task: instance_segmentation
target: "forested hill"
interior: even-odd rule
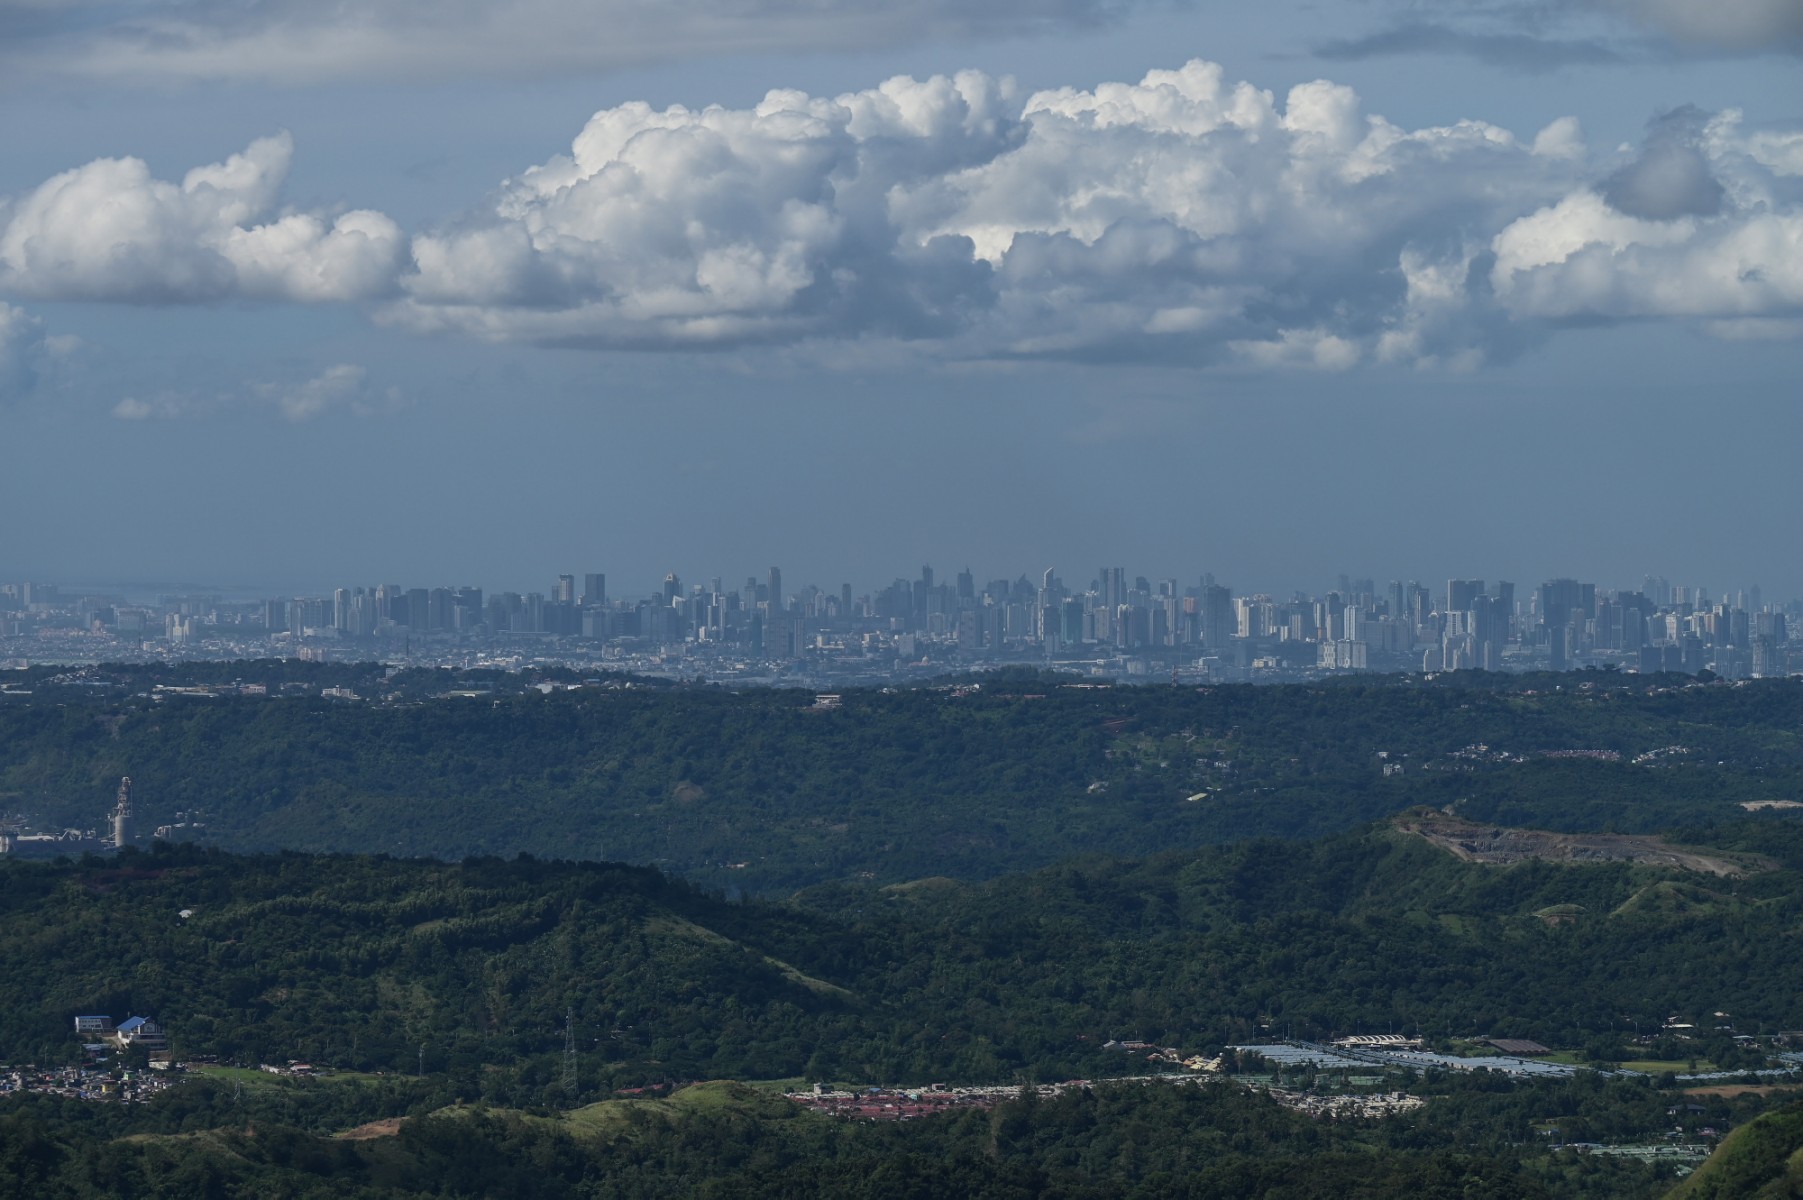
[[[1595,673],[1515,679],[1479,675],[1287,687],[1104,687],[1026,674],[953,687],[845,692],[838,708],[818,708],[812,693],[630,685],[624,680],[539,679],[572,689],[540,695],[512,676],[494,694],[445,696],[498,682],[429,673],[355,673],[360,700],[328,699],[319,691],[346,682],[320,666],[268,684],[274,694],[193,696],[154,690],[139,668],[35,679],[32,695],[0,701],[0,809],[45,828],[99,826],[121,775],[134,778],[140,829],[198,819],[175,834],[248,850],[373,851],[446,858],[517,854],[650,863],[711,886],[766,894],[841,878],[893,882],[937,874],[975,880],[1097,851],[1126,855],[1254,837],[1306,838],[1341,830],[1417,805],[1451,806],[1464,817],[1557,829],[1653,830],[1744,815],[1742,805],[1803,798],[1803,682],[1702,684]],[[242,676],[269,664],[235,664]]]
[[[1566,1047],[1619,1047],[1635,1026],[1655,1029],[1671,1015],[1730,1011],[1742,1032],[1803,1028],[1803,914],[1797,910],[1803,842],[1793,825],[1708,830],[1720,853],[1763,853],[1771,865],[1733,878],[1630,863],[1492,865],[1467,861],[1388,824],[1311,843],[1264,842],[1122,862],[1091,860],[974,885],[929,880],[905,886],[829,885],[784,902],[728,902],[641,868],[522,860],[449,864],[364,857],[239,856],[184,846],[70,864],[0,863],[0,1045],[13,1061],[55,1061],[77,1049],[67,1033],[73,1013],[150,1014],[163,1020],[179,1053],[394,1069],[445,1071],[473,1096],[538,1099],[557,1078],[565,1010],[571,1010],[589,1087],[676,1078],[809,1076],[890,1082],[1085,1077],[1122,1071],[1113,1037],[1203,1051],[1284,1028],[1301,1037],[1400,1027],[1436,1037],[1523,1036]],[[1689,1052],[1732,1064],[1738,1051],[1725,1033]]]

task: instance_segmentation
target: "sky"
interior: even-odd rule
[[[177,582],[289,592],[383,582],[547,590],[558,573],[606,572],[614,595],[650,589],[666,572],[732,583],[780,564],[789,580],[867,590],[928,565],[996,578],[1054,569],[1079,587],[1104,565],[1192,583],[1205,570],[1242,591],[1325,590],[1338,578],[1584,578],[1628,588],[1650,573],[1697,586],[1803,596],[1803,387],[1803,3],[1798,0],[1284,0],[1233,6],[1199,0],[501,0],[370,0],[348,7],[286,0],[0,0],[0,580]]]

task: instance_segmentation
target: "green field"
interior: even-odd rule
[[[256,1068],[216,1064],[198,1064],[186,1068],[195,1074],[223,1081],[237,1082],[249,1086],[282,1087],[314,1082],[329,1084],[365,1084],[383,1078],[381,1074],[355,1071],[334,1071],[312,1076],[295,1077],[275,1074]]]

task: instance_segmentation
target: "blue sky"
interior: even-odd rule
[[[384,581],[543,588],[557,571],[603,570],[630,590],[667,572],[738,579],[778,562],[795,579],[868,588],[926,562],[993,575],[1121,563],[1152,576],[1214,574],[1242,589],[1322,588],[1336,576],[1537,578],[1575,572],[1627,586],[1649,571],[1681,582],[1803,595],[1794,529],[1803,303],[1803,7],[1792,0],[1212,4],[1007,0],[975,23],[948,0],[426,3],[372,0],[353,19],[316,4],[0,0],[0,577],[193,580],[289,589]]]

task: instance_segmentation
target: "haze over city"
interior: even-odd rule
[[[416,19],[397,3],[345,18],[277,4],[233,20],[194,6],[1,6],[0,319],[0,559],[17,579],[173,580],[297,591],[351,578],[477,578],[526,589],[552,561],[583,557],[651,587],[673,566],[752,570],[775,560],[810,578],[883,578],[898,560],[1043,565],[1119,559],[1170,575],[1201,567],[1276,591],[1320,586],[1323,572],[1538,579],[1575,571],[1629,585],[1647,573],[1803,593],[1796,541],[1802,144],[1794,4],[1504,6],[1428,13],[1399,5],[1167,6],[1026,0],[972,17],[946,4],[689,6],[666,12],[536,1]]]

